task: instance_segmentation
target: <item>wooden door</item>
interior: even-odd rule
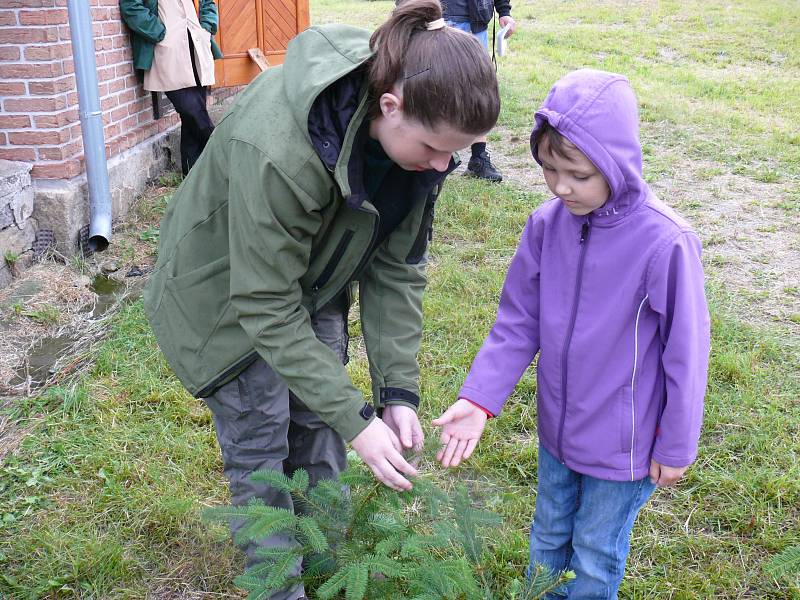
[[[215,38],[225,57],[215,62],[216,87],[236,86],[249,83],[261,70],[248,54],[248,49],[259,47],[271,65],[282,64],[288,41],[309,26],[309,9],[308,0],[217,0],[219,15],[219,28]]]

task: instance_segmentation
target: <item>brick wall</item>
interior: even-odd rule
[[[66,5],[66,0],[0,0],[0,96],[2,103],[0,114],[0,159],[25,162],[34,165],[30,176],[35,179],[70,179],[84,171],[77,95]],[[89,0],[91,5],[99,91],[103,116],[107,158],[112,157],[156,134],[173,127],[180,121],[171,109],[156,122],[153,118],[150,94],[144,91],[133,69],[129,34],[121,18],[117,0]],[[234,89],[214,90],[210,102],[216,102],[235,93]]]

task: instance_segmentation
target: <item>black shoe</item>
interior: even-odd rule
[[[498,182],[502,181],[502,175],[496,167],[491,162],[488,152],[484,150],[478,154],[473,154],[470,159],[468,164],[466,173],[472,176],[494,182]]]

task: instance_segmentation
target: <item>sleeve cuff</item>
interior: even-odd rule
[[[463,399],[469,402],[478,408],[486,414],[488,419],[491,419],[495,417],[495,415],[485,408],[479,404],[465,397],[461,397],[461,399]]]
[[[416,411],[419,408],[420,400],[418,395],[402,388],[385,387],[379,389],[379,395],[378,406],[382,408],[388,405],[397,404],[408,406]]]

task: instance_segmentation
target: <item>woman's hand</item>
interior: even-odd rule
[[[376,418],[350,442],[352,447],[372,471],[376,478],[385,485],[397,491],[410,490],[413,486],[402,474],[409,476],[417,476],[417,470],[402,457],[402,446],[397,436],[388,425],[380,419]]]
[[[474,450],[481,436],[488,418],[486,413],[478,407],[467,400],[460,398],[438,418],[432,421],[433,426],[442,426],[441,440],[443,447],[436,456],[444,467],[458,466],[462,460],[468,459]]]
[[[394,404],[390,404],[385,407],[382,414],[382,419],[392,430],[396,434],[400,441],[403,449],[412,449],[418,451],[422,448],[424,441],[424,435],[416,411],[411,408],[404,405]]]

